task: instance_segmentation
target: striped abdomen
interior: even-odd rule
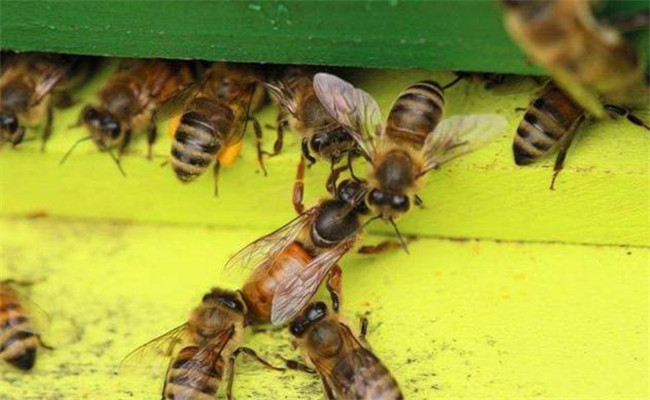
[[[422,147],[428,134],[434,130],[442,118],[444,106],[444,91],[438,83],[433,81],[422,81],[409,87],[400,94],[392,107],[388,117],[385,133],[389,139],[396,142],[409,144],[417,149]]]
[[[349,353],[335,365],[332,371],[332,385],[334,390],[338,395],[341,400],[402,400],[403,396],[397,383],[388,370],[378,358],[366,349],[362,348],[356,348]]]
[[[257,322],[269,322],[271,319],[272,302],[278,285],[283,281],[297,275],[313,258],[304,248],[301,244],[294,242],[287,247],[281,254],[276,257],[272,265],[267,268],[258,269],[247,281],[242,289],[243,297],[247,304],[249,313]]]
[[[553,84],[549,84],[541,95],[531,102],[522,120],[517,129],[513,144],[514,159],[517,165],[526,165],[545,155],[563,140],[573,134],[584,118],[584,111],[565,94]]]
[[[193,100],[188,107],[189,111],[183,114],[172,141],[171,160],[173,169],[178,179],[184,182],[192,181],[204,172],[215,158],[226,143],[228,136],[233,125],[234,116],[230,108],[204,98]]]
[[[4,286],[0,285],[0,357],[10,364],[22,370],[29,370],[33,367],[36,357],[36,349],[39,344],[39,340],[31,324],[27,315],[20,305],[14,292]]]
[[[187,346],[180,351],[176,357],[172,360],[168,370],[162,396],[162,400],[214,400],[223,376],[224,362],[220,355],[218,355],[213,352],[204,352],[205,356],[203,357],[194,358],[201,349],[195,346]]]

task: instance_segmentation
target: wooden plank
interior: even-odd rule
[[[535,87],[507,94],[484,90],[478,82],[464,82],[447,92],[448,114],[495,112],[505,116],[509,122],[508,130],[486,148],[456,160],[431,174],[430,181],[421,194],[427,204],[425,210],[416,210],[399,222],[403,232],[420,236],[509,240],[612,244],[650,246],[650,136],[646,131],[622,121],[594,123],[583,128],[568,156],[565,170],[559,177],[556,191],[548,191],[553,158],[526,168],[516,167],[512,160],[511,146],[513,134],[522,115],[513,109],[526,105]],[[269,176],[265,177],[258,171],[252,138],[247,138],[242,156],[235,165],[221,172],[220,198],[212,197],[212,179],[209,173],[190,185],[180,185],[168,168],[158,167],[169,152],[170,141],[164,136],[154,149],[159,159],[149,163],[144,157],[145,137],[138,138],[123,161],[128,177],[122,177],[106,154],[100,154],[90,142],[79,149],[64,166],[58,166],[59,160],[75,141],[85,135],[83,129],[67,129],[77,118],[82,103],[56,115],[54,133],[46,154],[39,154],[37,142],[26,143],[19,149],[4,149],[0,158],[0,214],[14,216],[43,211],[55,216],[171,223],[203,224],[221,228],[228,227],[274,229],[294,216],[290,198],[296,164],[299,158],[297,136],[289,133],[283,154],[267,161]],[[365,71],[350,72],[358,83],[375,95],[385,113],[400,90],[419,79],[430,78],[449,83],[453,74],[422,71]],[[307,173],[307,205],[324,195],[323,183],[330,167],[320,163]],[[258,115],[262,123],[275,124],[275,107],[269,106]],[[370,231],[390,234],[391,228],[375,222]],[[87,100],[101,80],[101,76],[80,95]],[[265,128],[265,146],[269,149],[274,139],[274,131]]]
[[[344,2],[294,1],[216,1],[101,1],[89,6],[87,2],[52,0],[26,1],[6,0],[1,3],[2,49],[35,50],[98,55],[185,58],[255,62],[296,63],[399,68],[421,68],[528,73],[541,72],[528,64],[522,53],[508,38],[501,23],[499,6],[496,1],[430,1],[426,2],[393,0]],[[626,11],[647,8],[647,1],[611,1],[606,14],[611,15]]]
[[[423,239],[411,244],[411,255],[397,252],[375,257],[352,255],[344,259],[344,312],[356,331],[358,314],[369,312],[369,342],[400,382],[406,398],[413,400],[497,398],[503,399],[554,398],[648,398],[648,277],[650,250],[623,247],[498,243],[490,241],[458,241]],[[97,398],[116,400],[155,398],[159,395],[162,375],[117,374],[117,364],[132,348],[181,323],[205,291],[216,285],[236,287],[237,276],[225,278],[221,267],[229,255],[260,234],[261,230],[217,230],[207,227],[170,226],[47,219],[33,220],[0,218],[1,278],[46,279],[32,288],[32,299],[50,314],[52,322],[44,336],[57,350],[40,352],[36,368],[28,375],[0,365],[0,397],[6,400]],[[271,372],[253,363],[240,360],[234,388],[237,400],[269,398],[310,399],[323,398],[318,378],[304,374]],[[290,347],[290,335],[285,330],[252,335],[247,343],[274,362],[276,354],[299,357]]]

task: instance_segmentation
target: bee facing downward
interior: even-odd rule
[[[25,308],[19,292],[15,290],[15,285],[19,285],[24,283],[8,280],[0,281],[0,357],[12,366],[26,371],[31,369],[35,365],[37,349],[39,346],[49,349],[53,349],[42,342],[40,334],[35,329],[29,314]]]
[[[315,367],[315,371],[308,366],[294,360],[285,360],[287,368],[313,373],[318,373],[321,377],[328,400],[400,400],[404,398],[397,382],[383,363],[371,350],[365,339],[367,331],[367,320],[363,317],[359,338],[355,337],[350,328],[338,318],[338,308],[334,307],[334,314],[330,313],[324,302],[316,302],[311,304],[296,318],[291,322],[290,331],[295,337],[294,346],[302,349],[308,362]]]
[[[392,106],[384,125],[378,105],[368,93],[333,75],[320,73],[314,77],[314,89],[326,110],[342,125],[349,130],[362,154],[372,167],[368,179],[366,201],[373,213],[391,222],[411,209],[413,203],[419,203],[416,193],[425,182],[427,172],[456,157],[474,150],[487,143],[506,127],[506,119],[496,114],[456,116],[443,119],[444,103],[444,90],[437,82],[423,81],[410,86],[400,94]]]
[[[122,366],[139,363],[148,357],[160,357],[161,350],[167,356],[172,356],[167,372],[162,392],[162,400],[203,400],[214,399],[224,376],[227,372],[227,398],[232,400],[232,389],[236,358],[243,353],[251,357],[267,367],[276,370],[284,370],[270,364],[261,358],[251,348],[239,346],[243,339],[243,333],[246,323],[247,307],[239,292],[236,292],[215,288],[203,297],[202,303],[191,312],[188,322],[136,349],[122,361]],[[177,352],[173,352],[180,342],[183,347]]]

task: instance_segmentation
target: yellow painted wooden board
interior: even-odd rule
[[[650,136],[648,132],[624,122],[611,121],[584,126],[568,156],[565,170],[559,177],[556,191],[548,190],[554,157],[535,165],[523,168],[514,166],[511,149],[512,137],[522,114],[514,111],[516,107],[525,106],[534,90],[530,86],[519,92],[500,94],[484,90],[479,82],[464,82],[448,91],[448,114],[494,112],[505,115],[510,126],[496,141],[480,151],[458,159],[430,174],[429,182],[421,194],[427,206],[425,211],[413,213],[399,222],[403,232],[430,237],[478,238],[520,241],[613,244],[650,246]],[[54,133],[46,154],[37,153],[38,142],[27,143],[18,150],[4,149],[0,155],[0,215],[17,216],[44,211],[56,216],[207,225],[220,228],[234,227],[272,229],[292,218],[291,188],[299,155],[296,135],[288,133],[283,154],[267,161],[269,176],[265,177],[258,171],[252,137],[247,137],[240,162],[221,172],[220,198],[212,198],[212,179],[209,172],[196,182],[185,186],[177,181],[168,167],[158,167],[171,148],[169,140],[163,133],[155,149],[158,159],[152,163],[145,160],[145,137],[137,139],[123,162],[129,178],[122,177],[106,154],[100,154],[91,143],[86,143],[60,168],[57,163],[74,142],[86,133],[81,129],[68,129],[83,105],[83,101],[71,109],[56,114]],[[401,89],[420,79],[433,78],[445,83],[453,78],[452,73],[417,71],[372,71],[352,71],[352,80],[376,96],[385,113]],[[328,166],[321,162],[307,173],[307,202],[321,196]],[[257,115],[263,123],[275,123],[275,107],[269,106]],[[101,81],[101,77],[83,91],[83,98],[88,100]],[[391,232],[388,226],[378,223],[371,227],[372,232]],[[274,132],[265,128],[266,147],[271,149]]]
[[[399,380],[407,399],[462,399],[603,398],[648,399],[648,277],[650,250],[615,246],[509,243],[423,239],[411,244],[412,255],[397,252],[378,257],[352,255],[344,260],[344,314],[357,325],[357,313],[369,312],[371,345]],[[182,322],[192,307],[212,285],[234,285],[222,277],[222,266],[228,256],[264,231],[243,229],[224,230],[205,227],[50,219],[5,218],[0,219],[1,276],[46,280],[32,288],[32,299],[48,311],[53,321],[44,336],[58,348],[41,352],[35,369],[29,374],[18,373],[4,365],[0,366],[0,396],[3,400],[98,399],[158,399],[162,376],[116,375],[116,365],[129,350]],[[244,360],[239,365],[235,389],[236,399],[322,399],[319,379],[301,374],[270,372]],[[248,343],[265,355],[298,356],[289,346],[289,333],[285,331],[255,334]]]

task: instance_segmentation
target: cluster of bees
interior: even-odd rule
[[[253,270],[239,291],[213,288],[191,313],[187,322],[135,350],[123,363],[136,362],[149,353],[164,353],[171,357],[162,394],[163,399],[213,399],[227,372],[227,397],[231,399],[236,357],[243,353],[273,370],[293,369],[320,375],[328,399],[403,399],[398,383],[366,343],[367,321],[363,318],[358,336],[339,317],[342,274],[338,261],[359,243],[364,227],[377,218],[391,223],[399,239],[357,249],[365,255],[406,246],[395,221],[423,201],[417,194],[430,172],[450,160],[482,147],[507,128],[504,117],[494,114],[444,116],[446,90],[472,74],[458,73],[458,79],[444,86],[434,81],[420,81],[404,89],[396,98],[385,120],[372,96],[335,75],[304,67],[269,67],[219,62],[204,68],[203,64],[161,60],[130,60],[123,63],[98,92],[97,102],[83,108],[78,122],[87,128],[89,139],[118,162],[135,133],[146,132],[150,158],[159,121],[175,118],[169,162],[180,182],[191,182],[212,166],[216,189],[220,167],[234,162],[249,122],[255,132],[258,165],[265,171],[264,160],[282,151],[284,133],[288,128],[302,137],[302,151],[293,191],[293,204],[298,216],[285,225],[248,245],[227,262],[225,269]],[[530,103],[514,136],[513,153],[516,164],[526,165],[558,149],[553,182],[560,171],[574,134],[585,119],[621,116],[650,131],[646,122],[630,112],[631,108],[647,110],[650,91],[647,72],[635,50],[623,38],[620,31],[647,28],[647,18],[628,18],[616,29],[595,19],[589,1],[538,1],[502,0],[506,26],[517,43],[537,62],[550,71],[552,78]],[[88,58],[38,54],[15,54],[2,66],[0,124],[2,141],[15,145],[25,141],[26,128],[38,112],[46,114],[42,148],[51,134],[53,106],[70,104],[69,90],[84,81],[92,69]],[[7,281],[0,286],[0,357],[25,371],[33,366],[37,347],[43,344],[20,305],[14,283]],[[303,349],[307,363],[285,359],[282,365],[274,365],[243,344],[243,332],[249,325],[288,325],[296,347]],[[325,185],[329,195],[306,210],[302,202],[305,166],[319,160],[329,162],[332,171]],[[277,138],[271,151],[263,150],[261,126],[253,116],[268,92],[278,105]],[[329,293],[332,306],[312,299],[323,281]],[[354,162],[366,163],[368,172],[360,178],[354,171]],[[498,85],[502,77],[481,76]]]

